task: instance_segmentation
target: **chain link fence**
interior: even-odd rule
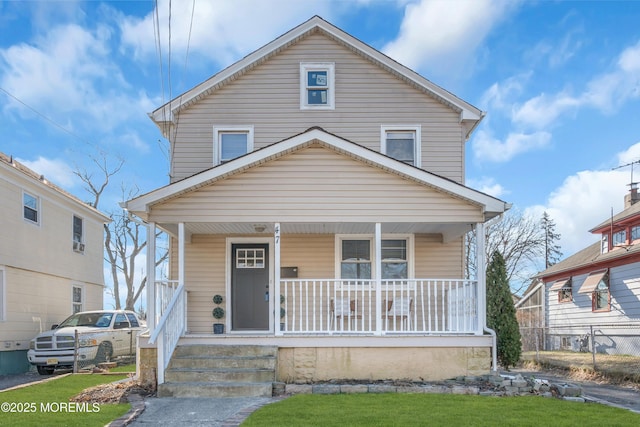
[[[625,324],[604,324],[584,326],[542,327],[520,327],[523,352],[535,352],[538,358],[541,351],[563,351],[581,353],[588,353],[592,355],[591,359],[594,369],[601,363],[605,363],[613,357],[620,356],[629,356],[640,357],[640,324],[629,323]]]
[[[102,363],[111,362],[115,362],[120,365],[135,363],[136,353],[136,339],[138,331],[133,331],[128,329],[110,331],[107,336],[103,333],[88,332],[82,333],[76,330],[73,345],[73,369],[74,373],[95,368]]]

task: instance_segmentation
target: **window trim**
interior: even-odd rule
[[[334,248],[335,262],[335,279],[342,280],[341,274],[342,252],[342,240],[367,240],[370,242],[371,258],[371,282],[375,282],[376,274],[376,263],[375,256],[376,252],[375,243],[375,235],[371,234],[335,234],[335,244]],[[411,280],[415,279],[415,236],[412,234],[383,234],[380,240],[406,240],[407,244],[407,279],[382,279],[383,281],[388,280]]]
[[[39,196],[37,196],[30,192],[23,190],[22,195],[22,212],[21,212],[23,220],[27,221],[29,223],[40,226],[41,221],[42,210],[41,207],[41,200]],[[34,198],[36,202],[36,210],[35,208],[36,216],[36,222],[30,219],[25,216],[25,208],[27,208],[25,201],[25,195]],[[33,209],[29,207],[28,209]]]
[[[596,313],[601,312],[611,312],[611,297],[610,278],[610,274],[608,273],[603,276],[603,277],[598,283],[595,289],[591,294],[592,304],[592,312]],[[607,285],[606,286],[607,302],[605,307],[599,308],[597,306],[598,298],[598,294],[606,291],[602,290],[598,290],[598,285],[603,282]]]
[[[75,313],[84,311],[85,305],[85,288],[83,285],[77,284],[72,284],[71,291],[71,306],[72,314],[76,314]],[[80,299],[81,299],[79,303],[74,300],[74,292],[76,288],[81,290],[80,291]],[[78,303],[80,305],[80,309],[77,311],[75,311],[75,307]]]
[[[615,247],[623,246],[627,244],[627,229],[625,228],[626,229],[619,230],[613,233],[612,234],[612,245],[615,249]],[[621,237],[623,237],[623,240],[618,239]],[[616,238],[617,236],[618,238],[617,240]]]
[[[246,155],[254,150],[254,125],[217,125],[213,127],[213,164],[216,166],[222,163],[221,158],[221,152],[220,135],[226,133],[247,133],[247,140]],[[234,159],[231,159],[224,162],[225,163]]]
[[[300,110],[335,110],[335,63],[331,62],[300,62]],[[307,94],[309,88],[307,84],[308,82],[308,72],[313,71],[327,71],[327,84],[326,88],[327,92],[327,104],[308,104]]]
[[[84,218],[78,215],[74,214],[72,216],[72,247],[74,252],[84,253],[85,247]],[[80,235],[80,239],[76,241],[76,237],[75,224],[76,218],[80,220],[81,230]]]
[[[415,136],[414,145],[414,162],[413,166],[421,168],[422,167],[421,150],[422,139],[421,134],[421,125],[413,124],[415,125],[381,125],[380,132],[380,149],[381,153],[390,157],[387,153],[387,140],[386,136],[388,132],[413,132]]]

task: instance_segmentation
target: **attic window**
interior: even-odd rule
[[[300,109],[335,109],[335,77],[334,73],[335,67],[334,63],[300,63]]]
[[[253,126],[217,126],[213,128],[214,140],[214,145],[213,149],[214,155],[213,163],[216,165],[227,162],[253,151]]]

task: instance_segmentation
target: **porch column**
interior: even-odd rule
[[[185,286],[185,225],[182,221],[178,225],[178,247],[179,251],[178,260],[178,287]],[[181,331],[181,336],[187,328],[187,319],[186,304],[187,300],[186,293],[186,287],[184,293],[184,305],[183,309],[184,315],[184,329],[185,330]]]
[[[148,329],[150,334],[153,334],[156,324],[156,292],[155,273],[156,231],[156,225],[153,221],[147,224],[147,274],[147,290],[146,295],[147,299],[146,303],[147,307],[147,313],[146,317]]]
[[[280,297],[281,293],[280,286],[280,266],[281,262],[280,257],[281,256],[280,249],[280,223],[274,223],[274,269],[275,269],[273,277],[275,282],[271,289],[273,289],[271,301],[273,301],[273,315],[275,331],[275,335],[284,335],[280,329]]]
[[[376,328],[375,335],[382,335],[382,294],[381,296],[382,289],[381,285],[382,277],[381,247],[382,249],[381,223],[375,223],[375,230],[374,242],[375,252],[375,271],[376,293],[376,307],[374,311],[376,314]]]
[[[476,334],[478,335],[482,335],[484,326],[486,326],[486,276],[485,235],[485,227],[484,223],[476,223],[476,252],[477,278],[477,304],[478,322]]]

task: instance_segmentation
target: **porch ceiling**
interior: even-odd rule
[[[382,223],[382,233],[407,234],[442,234],[445,241],[461,236],[472,229],[473,224],[463,223],[446,224],[440,223]],[[286,234],[373,234],[375,230],[375,224],[371,223],[281,223],[281,233]],[[185,223],[186,234],[254,234],[269,235],[274,233],[274,223]],[[173,235],[177,235],[178,224],[157,224],[163,229]]]

